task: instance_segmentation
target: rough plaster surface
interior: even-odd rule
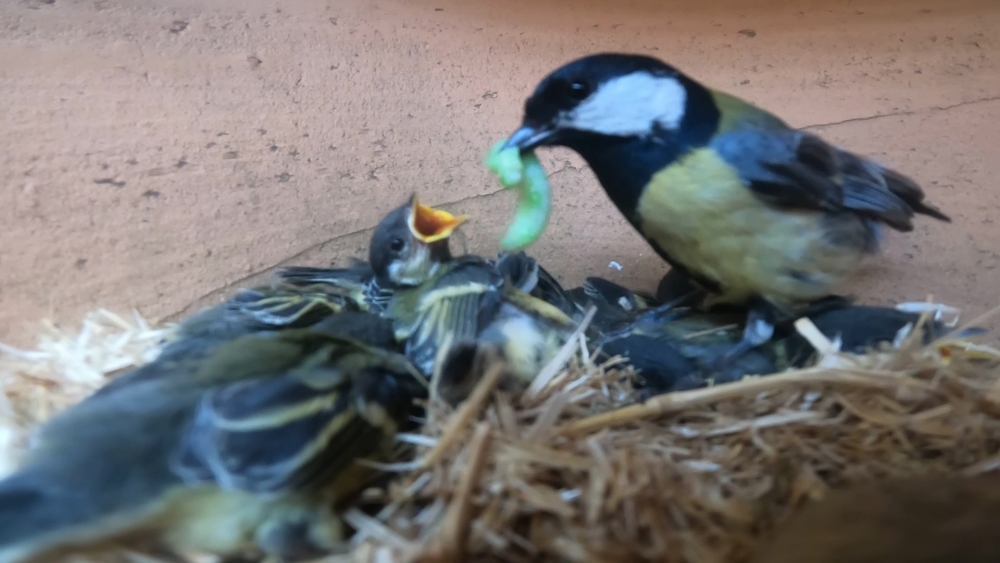
[[[893,234],[883,256],[852,289],[868,301],[935,298],[980,312],[1000,302],[1000,226],[993,221],[1000,204],[1000,32],[1000,3],[994,0],[490,0],[2,0],[0,15],[0,340],[24,342],[29,326],[44,316],[71,322],[93,306],[136,307],[151,318],[174,317],[221,298],[236,285],[259,281],[274,265],[324,263],[363,253],[370,227],[414,190],[423,200],[473,214],[467,233],[469,251],[493,252],[513,208],[512,195],[498,191],[479,163],[492,142],[516,128],[523,99],[544,73],[571,58],[598,50],[642,51],[663,57],[712,86],[734,92],[851,148],[872,155],[915,176],[955,222],[951,226],[923,219],[911,235]],[[555,208],[551,228],[532,250],[567,284],[593,273],[650,289],[666,268],[622,220],[577,156],[557,149],[543,154],[554,184]]]

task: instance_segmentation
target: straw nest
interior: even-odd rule
[[[423,432],[398,438],[408,449],[407,457],[386,469],[396,473],[387,491],[367,490],[362,503],[373,510],[350,509],[344,519],[357,530],[350,555],[328,559],[366,561],[526,560],[735,562],[750,559],[760,538],[806,499],[820,497],[827,488],[859,481],[906,475],[988,471],[1000,463],[1000,351],[965,340],[940,341],[924,348],[913,336],[900,335],[894,347],[859,356],[842,354],[806,320],[797,327],[820,353],[815,367],[636,402],[628,369],[616,358],[605,361],[591,357],[581,337],[574,339],[523,395],[515,397],[497,390],[503,366],[491,365],[470,398],[453,410],[432,395]],[[164,330],[150,328],[137,314],[130,321],[102,310],[89,316],[77,334],[48,325],[36,352],[0,348],[0,455],[4,468],[10,470],[31,426],[85,395],[110,376],[148,357]]]

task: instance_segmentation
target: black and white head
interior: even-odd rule
[[[605,53],[590,55],[570,62],[545,77],[525,104],[523,126],[510,137],[506,146],[527,150],[542,146],[566,146],[577,150],[580,143],[596,137],[631,138],[676,133],[683,127],[692,89],[697,94],[702,91],[698,85],[672,67],[654,57],[632,54]]]
[[[434,275],[443,263],[451,259],[449,238],[459,226],[469,218],[464,215],[453,215],[445,211],[420,204],[414,194],[407,203],[393,210],[375,227],[369,246],[369,262],[377,280],[384,284],[399,286],[414,286],[419,285]]]

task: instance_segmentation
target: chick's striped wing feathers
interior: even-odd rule
[[[243,319],[252,328],[263,330],[270,330],[282,328],[298,328],[310,326],[331,315],[336,314],[346,309],[348,305],[346,296],[332,291],[324,291],[319,288],[312,289],[306,288],[296,290],[279,288],[266,291],[243,289],[226,304],[228,313]]]
[[[357,459],[372,454],[396,431],[398,422],[405,415],[414,395],[414,387],[405,380],[410,376],[401,357],[350,345],[347,350],[334,347],[322,348],[304,356],[297,366],[283,373],[266,374],[216,387],[207,392],[198,406],[193,421],[173,459],[173,471],[189,482],[216,482],[222,487],[264,493],[291,490],[316,490],[327,484]]]
[[[536,260],[523,252],[523,251],[512,253],[505,252],[500,254],[494,264],[497,271],[504,279],[508,283],[526,292],[532,292],[540,282],[541,269]]]
[[[226,302],[202,310],[182,321],[172,335],[167,338],[161,351],[162,358],[185,358],[204,354],[222,342],[256,332],[306,327],[311,326],[332,315],[352,309],[345,291],[332,287],[302,288],[277,287],[273,288],[241,288]]]
[[[749,188],[761,199],[777,206],[828,211],[850,211],[885,223],[897,230],[912,231],[912,218],[917,212],[948,220],[941,212],[923,202],[923,192],[913,181],[872,161],[840,149],[809,133],[790,129],[771,129],[747,127],[718,135],[711,143],[711,147],[739,172]]]
[[[191,430],[178,458],[177,470],[184,478],[219,483],[223,488],[268,492],[299,488],[307,479],[303,472],[333,438],[339,434],[350,442],[351,434],[358,434],[358,420],[349,404],[349,395],[343,390],[331,389],[323,395],[286,376],[258,381],[239,382],[208,394],[199,406]],[[336,470],[338,465],[336,457],[329,463]]]
[[[423,373],[430,373],[439,348],[448,341],[457,342],[474,339],[484,318],[490,318],[501,305],[500,292],[503,281],[495,269],[484,261],[474,261],[470,259],[455,263],[447,272],[424,285],[409,292],[391,305],[390,316],[395,320],[397,339],[406,340],[406,354]]]
[[[379,312],[384,310],[393,293],[391,289],[380,286],[367,262],[356,260],[348,268],[285,267],[275,275],[281,282],[300,287],[319,286],[334,287],[342,291],[362,310]]]
[[[322,284],[339,285],[346,287],[359,287],[372,277],[371,267],[365,262],[356,259],[351,265],[345,268],[325,268],[298,266],[290,266],[279,269],[275,275],[278,280],[295,285],[310,285],[318,283]]]
[[[95,396],[106,395],[136,384],[166,379],[172,385],[186,384],[199,386],[205,381],[237,380],[281,371],[290,368],[308,341],[298,342],[263,336],[268,330],[275,330],[280,327],[251,326],[242,315],[228,310],[230,301],[204,310],[181,323],[172,339],[164,343],[155,359],[114,378],[95,392]],[[290,327],[281,327],[297,335],[301,329]],[[245,348],[248,342],[253,344],[253,353],[246,353]],[[334,315],[327,315],[326,321]]]
[[[539,265],[538,270],[538,282],[535,288],[530,294],[556,307],[565,314],[571,316],[581,313],[574,303],[570,295],[555,278],[555,277]]]

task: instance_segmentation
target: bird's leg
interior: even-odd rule
[[[623,327],[605,332],[598,337],[594,339],[595,345],[598,349],[605,343],[625,337],[632,333],[635,325],[644,323],[659,324],[670,322],[681,319],[692,313],[692,309],[685,308],[692,298],[699,297],[700,291],[696,291],[682,296],[673,301],[647,310],[635,316]]]
[[[674,299],[674,300],[645,311],[636,318],[637,321],[651,321],[662,322],[668,313],[672,313],[672,319],[677,319],[682,318],[691,312],[688,310],[676,310],[691,305],[691,302],[702,294],[700,290],[695,290]]]
[[[784,318],[776,320],[777,323],[794,322],[801,318],[822,314],[830,310],[848,307],[853,304],[855,298],[852,296],[829,295],[810,302],[789,312],[789,314],[782,315]]]
[[[742,337],[740,341],[720,356],[707,362],[701,366],[706,375],[711,375],[730,362],[734,361],[753,349],[768,342],[773,337],[778,312],[775,307],[766,301],[758,298],[751,301],[748,305],[747,319]]]
[[[659,323],[682,318],[688,314],[688,310],[677,310],[685,308],[693,308],[706,294],[705,290],[695,285],[685,273],[675,268],[671,268],[660,282],[655,295],[656,301],[662,304],[629,316],[629,324],[649,322]],[[614,331],[605,334],[610,337]],[[671,318],[665,318],[669,313]]]
[[[690,294],[695,293],[703,293],[704,291],[695,284],[688,275],[681,270],[672,267],[664,276],[659,283],[655,295],[657,301],[661,303],[665,303],[674,301],[680,298],[689,298]]]

